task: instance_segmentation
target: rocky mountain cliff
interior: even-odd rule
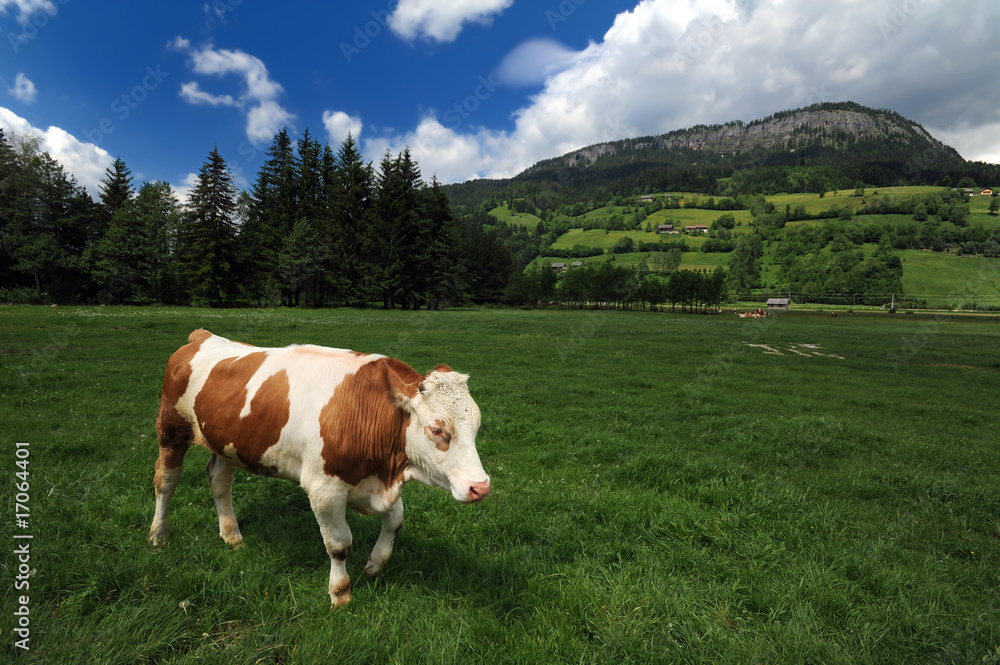
[[[897,184],[928,184],[970,176],[992,182],[999,176],[998,166],[968,163],[952,148],[937,140],[923,126],[891,110],[868,108],[852,102],[820,104],[782,112],[751,122],[735,121],[719,125],[701,125],[656,136],[632,138],[588,146],[536,164],[509,180],[476,181],[448,187],[448,195],[454,203],[471,207],[488,198],[498,200],[541,192],[560,201],[598,199],[644,191],[665,191],[671,189],[729,195],[843,189],[860,182],[877,186]]]
[[[623,153],[677,150],[708,151],[724,156],[778,149],[794,151],[798,147],[818,143],[832,146],[851,142],[878,140],[888,141],[912,148],[916,152],[930,149],[944,157],[961,160],[960,155],[953,149],[937,140],[919,124],[891,111],[870,109],[851,103],[822,104],[775,114],[767,118],[747,123],[740,121],[710,126],[701,125],[660,135],[593,145],[552,160],[545,160],[528,169],[522,176],[558,163],[567,168],[593,164],[602,158]]]

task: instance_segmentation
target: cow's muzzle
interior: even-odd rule
[[[478,482],[467,482],[466,485],[467,489],[465,501],[468,502],[475,502],[481,500],[490,493],[491,489],[490,481],[488,478],[484,481]]]

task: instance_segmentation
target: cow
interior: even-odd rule
[[[369,578],[380,572],[391,555],[393,541],[403,522],[402,486],[411,479],[450,490],[454,499],[464,503],[481,501],[492,489],[475,447],[482,415],[467,386],[468,377],[441,364],[423,376],[402,361],[379,355],[312,345],[266,348],[235,342],[199,328],[170,358],[166,367],[156,428],[159,446],[154,479],[156,503],[149,538],[154,548],[165,544],[169,536],[168,506],[181,474],[184,456],[191,445],[200,445],[212,453],[206,468],[218,515],[220,537],[234,549],[242,544],[242,536],[233,509],[231,492],[235,469],[296,481],[305,489],[331,561],[329,595],[333,606],[342,606],[351,600],[351,582],[345,564],[353,539],[346,518],[346,508],[381,516],[382,529],[363,571]]]

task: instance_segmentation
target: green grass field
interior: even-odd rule
[[[732,317],[639,312],[482,310],[436,312],[0,307],[0,388],[5,474],[3,485],[4,657],[15,663],[652,663],[997,663],[1000,646],[1000,470],[997,463],[1000,330],[995,321],[947,317],[791,313],[753,322]],[[164,551],[151,551],[146,538],[153,511],[154,422],[165,360],[197,327],[258,345],[313,343],[390,353],[425,371],[442,361],[466,373],[484,418],[477,446],[494,488],[482,504],[460,505],[444,491],[413,484],[405,488],[406,520],[387,569],[374,581],[359,575],[380,528],[378,519],[349,514],[355,543],[346,563],[355,583],[351,605],[331,611],[326,587],[330,563],[305,494],[293,483],[238,473],[233,495],[245,545],[234,552],[222,543],[204,469],[208,453],[192,449],[171,509],[172,539]],[[15,440],[30,443],[30,528],[30,590],[14,591]],[[30,651],[16,649],[11,638],[16,595],[30,595]]]
[[[745,228],[753,218],[749,211],[745,210],[722,211],[691,208],[679,208],[677,209],[663,209],[655,212],[648,216],[646,221],[650,223],[654,229],[660,224],[673,223],[676,228],[680,226],[701,225],[711,226],[714,221],[724,214],[732,214],[738,223],[742,223]],[[736,227],[737,232],[742,227]],[[644,227],[646,222],[642,222]]]
[[[525,226],[529,229],[535,229],[540,221],[540,218],[532,214],[517,212],[508,208],[505,203],[493,209],[489,213],[498,219],[509,224]]]
[[[977,303],[981,305],[1000,306],[1000,259],[979,257],[958,256],[923,250],[902,250],[897,253],[904,262],[903,283],[905,293],[957,307],[965,303]]]

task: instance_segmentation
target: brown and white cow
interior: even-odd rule
[[[409,479],[448,489],[458,502],[478,502],[490,492],[490,481],[478,456],[475,443],[481,414],[467,387],[467,377],[441,365],[423,376],[401,361],[378,355],[310,345],[295,345],[284,348],[257,348],[198,330],[168,359],[157,422],[159,450],[154,483],[157,507],[148,538],[155,547],[165,542],[169,534],[168,505],[180,477],[184,454],[193,443],[213,453],[206,467],[219,518],[220,537],[235,548],[243,539],[232,506],[231,489],[235,469],[294,480],[306,490],[331,560],[329,592],[333,605],[343,605],[351,599],[351,582],[344,563],[353,540],[345,515],[347,507],[382,517],[382,530],[363,572],[370,577],[380,572],[390,556],[395,535],[402,525],[403,507],[399,491]]]

